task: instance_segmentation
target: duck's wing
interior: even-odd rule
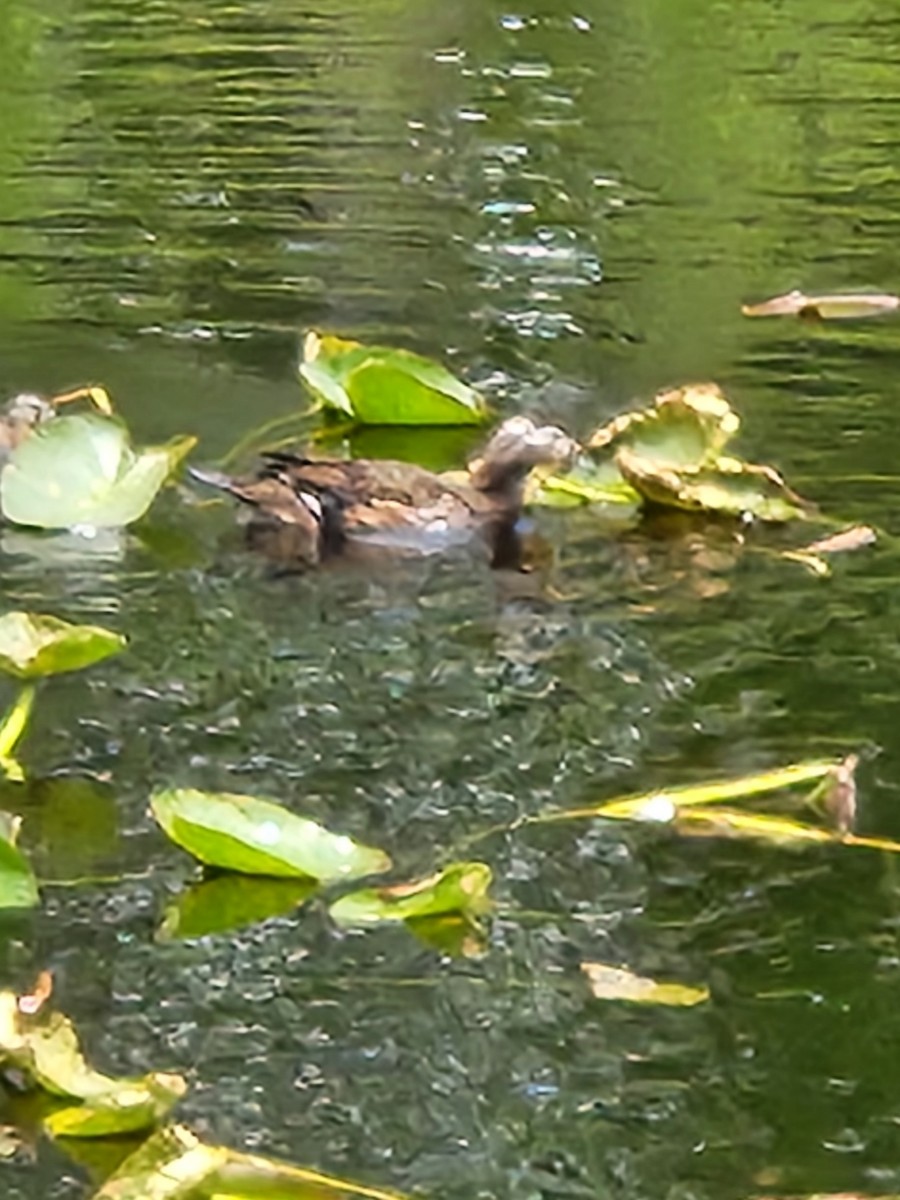
[[[427,510],[443,506],[458,506],[475,515],[485,507],[484,496],[475,489],[449,482],[430,471],[411,463],[393,460],[352,459],[348,460],[310,459],[289,453],[277,452],[265,456],[264,474],[291,480],[294,486],[318,492],[330,492],[340,497],[348,515],[356,509],[371,505],[395,505],[414,510]]]

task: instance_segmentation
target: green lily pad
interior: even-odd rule
[[[135,451],[131,446],[127,429],[120,420],[91,412],[64,417],[42,425],[15,449],[0,477],[0,507],[5,518],[14,523],[48,529],[125,526],[141,518],[171,473],[196,443],[194,437],[180,437],[167,444]]]
[[[473,389],[456,378],[440,364],[408,351],[376,346],[371,346],[310,332],[304,341],[303,358],[299,369],[302,380],[323,404],[342,413],[355,422],[372,425],[479,425],[488,417],[484,401]]]
[[[345,895],[331,905],[330,912],[334,920],[341,925],[368,925],[388,921],[403,921],[452,913],[474,914],[485,910],[489,903],[487,894],[492,878],[491,868],[482,862],[453,863],[437,874],[408,884],[366,889]]]
[[[541,478],[536,477],[534,485],[528,488],[527,502],[553,508],[569,508],[587,504],[593,505],[638,506],[642,497],[623,478],[614,462],[599,463],[583,454],[566,474],[555,474]]]
[[[692,511],[714,512],[737,517],[750,516],[764,521],[783,522],[807,516],[810,510],[809,505],[794,493],[772,468],[721,457],[712,465],[692,470],[670,468],[623,448],[616,456],[616,462],[624,478],[645,500],[655,504]]]
[[[123,636],[98,626],[74,625],[52,616],[15,611],[0,617],[0,670],[23,680],[31,680],[85,668],[121,651],[127,643]]]
[[[198,938],[242,927],[293,911],[307,901],[316,891],[318,884],[314,879],[282,879],[260,878],[229,874],[203,881],[185,890],[167,908],[156,936],[158,941]]]
[[[19,825],[19,819],[4,813],[0,835],[0,909],[27,908],[35,906],[39,901],[38,885],[33,872],[27,860],[14,844]]]
[[[207,865],[247,874],[314,879],[325,882],[383,872],[390,867],[390,859],[383,851],[354,842],[351,838],[329,832],[317,823],[295,815],[272,801],[236,794],[203,792],[190,789],[173,789],[156,793],[151,800],[151,811],[169,838]]]

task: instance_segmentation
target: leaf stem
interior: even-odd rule
[[[17,781],[24,779],[24,773],[20,765],[13,756],[13,752],[25,731],[31,716],[37,690],[33,683],[26,683],[22,687],[16,699],[4,717],[0,729],[0,767],[10,779]]]

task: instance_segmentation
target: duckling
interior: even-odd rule
[[[34,429],[55,417],[59,405],[81,399],[89,399],[99,411],[109,415],[112,410],[108,395],[103,388],[82,388],[47,399],[35,394],[23,393],[15,396],[0,409],[0,468],[5,465],[12,453]]]
[[[250,536],[287,548],[295,559],[312,566],[344,548],[348,540],[418,551],[440,549],[479,534],[492,552],[495,565],[509,559],[514,542],[514,531],[523,505],[525,481],[533,467],[567,465],[577,453],[577,444],[557,426],[538,427],[527,416],[508,419],[494,433],[464,482],[435,474],[413,464],[391,460],[314,460],[287,451],[268,454],[255,478],[237,480],[217,473],[191,469],[196,479],[226,491],[251,507]]]

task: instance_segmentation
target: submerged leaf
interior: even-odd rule
[[[308,900],[317,889],[317,881],[312,879],[276,879],[235,875],[225,875],[203,881],[185,890],[167,907],[156,941],[197,938],[235,929],[293,911]]]
[[[299,375],[321,402],[362,424],[378,425],[469,425],[482,423],[487,415],[483,400],[473,389],[456,378],[440,364],[408,351],[368,345],[310,332],[305,339]]]
[[[144,514],[165,482],[197,441],[192,437],[180,437],[165,445],[136,451],[132,448],[126,427],[117,419],[91,413],[65,417],[44,424],[16,448],[0,478],[0,506],[5,517],[14,523],[49,529],[67,529],[76,526],[101,527],[130,525]]]
[[[680,1007],[692,1007],[709,999],[709,989],[705,987],[694,987],[673,983],[660,983],[650,978],[639,976],[627,970],[610,966],[599,962],[583,962],[580,967],[587,977],[593,995],[599,999]]]
[[[693,511],[714,512],[737,517],[750,516],[764,521],[783,522],[806,516],[809,506],[787,486],[778,473],[768,466],[748,464],[732,458],[719,458],[714,465],[690,471],[663,467],[651,460],[623,449],[615,457],[623,478],[650,503]]]
[[[127,642],[123,636],[98,626],[74,625],[49,615],[11,611],[0,618],[0,670],[19,678],[29,680],[85,668],[121,651]]]
[[[716,460],[740,426],[739,418],[716,383],[690,384],[661,393],[655,397],[652,406],[619,416],[591,436],[587,444],[592,450],[610,446],[617,451],[624,449],[662,466],[684,469],[697,469]]]
[[[741,306],[743,315],[750,317],[789,316],[827,320],[854,319],[884,315],[895,311],[900,305],[900,298],[890,294],[868,293],[855,293],[808,296],[797,289],[788,293],[757,304]]]
[[[453,863],[437,874],[406,884],[366,889],[343,896],[331,906],[330,913],[336,922],[343,925],[366,925],[389,921],[400,921],[453,913],[476,914],[486,909],[489,903],[487,894],[492,878],[491,869],[482,862]]]
[[[324,881],[353,878],[387,871],[391,860],[383,851],[357,843],[343,835],[334,834],[309,819],[298,817],[277,803],[245,795],[203,792],[191,789],[173,789],[156,793],[151,799],[151,812],[171,840],[207,865],[248,874],[309,878]]]

